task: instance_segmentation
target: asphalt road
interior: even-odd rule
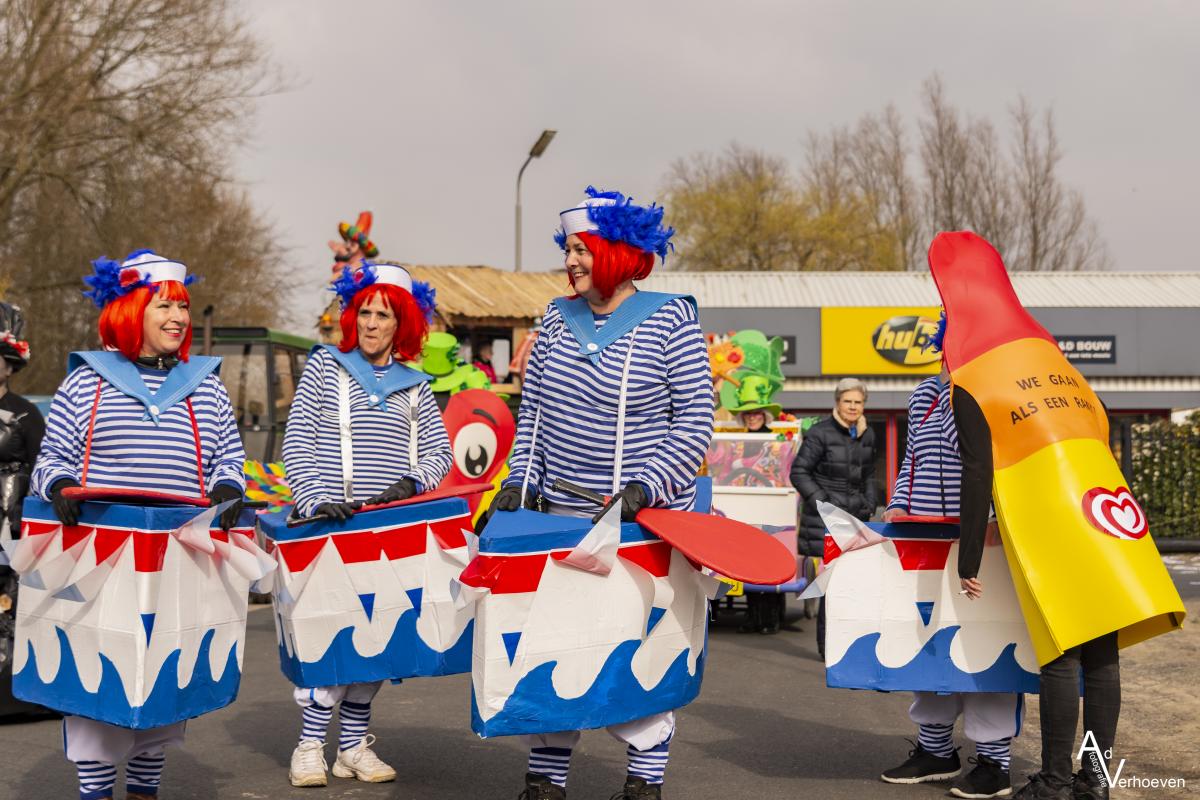
[[[798,605],[789,609],[793,628],[774,636],[735,633],[736,619],[719,620],[710,634],[710,654],[701,697],[681,712],[664,794],[674,800],[716,800],[720,798],[861,800],[942,797],[945,785],[895,787],[878,782],[878,773],[904,759],[914,730],[907,718],[908,695],[827,690],[814,647],[813,621],[798,618]],[[169,753],[162,797],[166,800],[225,798],[448,800],[455,798],[514,800],[521,789],[526,753],[514,739],[480,740],[469,730],[469,677],[413,680],[401,686],[386,686],[375,702],[372,730],[378,737],[377,752],[396,767],[401,778],[394,784],[371,785],[333,778],[326,789],[292,789],[287,782],[287,764],[299,727],[299,711],[290,700],[290,686],[279,672],[271,614],[261,605],[251,611],[241,694],[235,705],[191,722],[186,747]],[[62,756],[60,722],[48,721],[0,725],[0,748],[5,758],[0,800],[77,798],[74,772]],[[589,732],[576,752],[569,787],[571,800],[602,800],[618,790],[624,777],[624,748],[602,732]],[[1200,555],[1167,559],[1181,591],[1190,598],[1200,595]],[[1032,764],[1016,759],[1014,776],[1034,771]],[[1037,735],[1033,719],[1026,735]]]

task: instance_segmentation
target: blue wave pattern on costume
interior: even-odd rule
[[[899,691],[1037,693],[1039,689],[1039,675],[1021,668],[1015,657],[1016,643],[1008,644],[989,668],[971,673],[959,669],[950,658],[951,645],[961,626],[957,625],[939,629],[908,663],[899,667],[887,667],[880,662],[877,653],[880,632],[865,634],[854,641],[840,660],[826,668],[827,686],[834,688],[869,689],[885,691]]]
[[[74,653],[65,632],[57,627],[61,658],[58,672],[49,683],[42,681],[37,669],[36,653],[30,641],[26,666],[13,676],[13,692],[16,697],[65,713],[98,720],[122,727],[137,729],[155,728],[196,717],[230,704],[237,696],[241,675],[237,659],[236,642],[230,649],[221,678],[215,680],[210,667],[209,655],[215,631],[208,630],[201,641],[191,679],[185,687],[178,686],[178,666],[181,650],[174,650],[164,661],[150,694],[141,706],[130,706],[120,674],[111,660],[101,654],[101,680],[95,692],[90,692],[82,685]]]
[[[472,691],[472,730],[482,737],[542,733],[547,731],[592,729],[628,722],[655,714],[679,708],[691,702],[699,694],[707,653],[707,644],[697,658],[695,674],[688,671],[690,647],[679,654],[656,686],[645,690],[632,672],[632,659],[643,641],[628,640],[618,645],[609,656],[591,687],[581,696],[569,699],[560,698],[553,686],[552,676],[557,661],[541,664],[522,677],[500,712],[484,722],[479,714],[475,696]]]
[[[283,643],[278,644],[282,673],[298,687],[311,688],[381,680],[440,676],[470,672],[474,621],[469,622],[455,644],[443,653],[427,646],[415,630],[420,611],[412,609],[402,614],[384,650],[373,656],[360,656],[353,644],[354,625],[339,630],[320,659],[312,662],[301,661],[295,654],[289,655]]]

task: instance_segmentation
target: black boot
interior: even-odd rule
[[[1014,800],[1071,800],[1071,786],[1059,786],[1052,781],[1054,780],[1041,773],[1030,776],[1029,782],[1013,795]]]
[[[761,595],[754,593],[746,593],[746,599],[747,607],[745,619],[738,628],[738,633],[745,633],[756,632],[761,628],[763,614],[762,612]]]
[[[661,800],[662,794],[662,784],[648,784],[644,779],[628,776],[622,790],[612,796],[611,800]]]
[[[1091,772],[1086,766],[1073,776],[1071,791],[1072,800],[1109,800],[1109,789],[1103,776]]]
[[[565,800],[566,796],[565,789],[554,784],[547,777],[532,773],[525,773],[526,787],[516,800]]]

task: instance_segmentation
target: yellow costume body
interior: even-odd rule
[[[984,240],[971,232],[940,233],[930,248],[930,265],[950,321],[943,347],[953,387],[962,387],[978,402],[991,432],[994,473],[993,498],[1012,575],[1039,664],[1047,664],[1068,649],[1116,630],[1121,648],[1180,627],[1186,611],[1150,535],[1145,515],[1132,496],[1109,446],[1107,417],[1103,405],[1082,376],[1061,353],[1056,342],[1020,305],[998,253]]]

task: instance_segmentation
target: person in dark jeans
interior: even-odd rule
[[[790,479],[801,496],[803,506],[797,551],[803,556],[821,558],[824,550],[825,525],[817,510],[817,501],[826,501],[865,521],[874,513],[879,495],[875,472],[875,438],[865,419],[865,405],[868,394],[865,384],[857,378],[843,378],[837,385],[834,392],[835,406],[830,416],[813,425],[804,435],[800,450],[793,464]],[[817,620],[817,642],[819,655],[824,658],[825,599],[821,598]]]
[[[766,635],[778,634],[782,622],[785,604],[784,594],[778,593],[751,592],[747,591],[745,595],[747,604],[747,615],[745,621],[737,628],[740,633],[756,632]],[[769,426],[778,410],[778,406],[760,403],[759,407],[750,406],[745,410],[739,412],[738,416],[749,434],[770,434],[771,430]],[[766,445],[765,443],[747,442],[742,452],[743,458],[749,459],[760,454]]]
[[[1089,751],[1078,774],[1073,774],[1073,756],[1079,713],[1080,674],[1082,669],[1084,697],[1083,712],[1085,730],[1091,731],[1101,752],[1110,752],[1115,740],[1121,700],[1117,632],[1112,632],[1070,649],[1040,669],[1040,719],[1042,734],[1041,769],[1014,797],[1023,800],[1107,800],[1109,793],[1104,777],[1104,765]],[[962,509],[958,571],[964,593],[973,598],[981,596],[983,588],[977,578],[985,538],[993,478],[993,463],[990,427],[977,401],[963,387],[954,387],[953,408],[963,463],[961,494]]]

